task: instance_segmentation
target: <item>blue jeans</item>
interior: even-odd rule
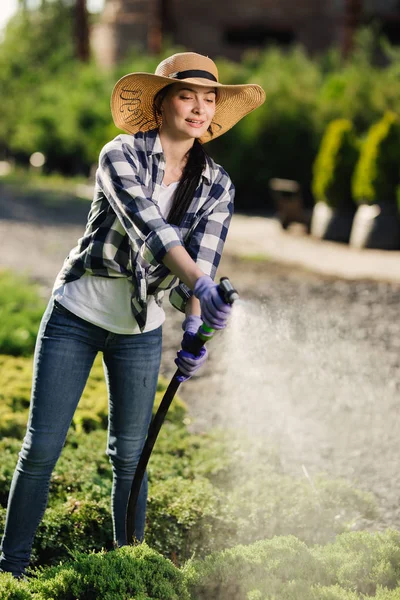
[[[63,447],[67,433],[97,353],[102,352],[109,397],[109,424],[107,453],[113,469],[112,506],[114,542],[119,545],[126,545],[125,517],[130,489],[134,474],[148,431],[156,389],[161,357],[162,328],[138,335],[123,335],[111,333],[76,316],[51,299],[42,320],[35,351],[31,406],[27,430],[11,485],[5,529],[1,547],[0,568],[19,576],[28,566],[35,533],[46,508],[51,475]],[[143,540],[147,497],[147,477],[144,478],[138,501],[135,528],[136,539]]]

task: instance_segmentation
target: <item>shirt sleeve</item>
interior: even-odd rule
[[[214,279],[221,257],[233,212],[234,199],[235,189],[229,177],[226,186],[221,187],[220,198],[210,211],[206,211],[192,233],[189,243],[186,248],[191,257],[205,274],[210,276]],[[169,297],[170,303],[180,311],[184,312],[186,303],[193,293],[184,283],[179,282],[179,284],[171,290]]]
[[[99,183],[106,197],[128,235],[134,250],[148,263],[154,266],[158,266],[167,252],[175,246],[184,245],[178,228],[167,223],[161,214],[157,205],[151,198],[151,191],[154,187],[145,184],[150,175],[146,162],[147,156],[139,157],[134,148],[115,140],[105,146],[100,154],[99,167],[97,174]]]

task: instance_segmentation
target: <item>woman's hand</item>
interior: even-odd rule
[[[183,374],[178,376],[178,381],[183,382],[187,380],[199,370],[202,365],[206,362],[208,354],[206,347],[204,346],[200,349],[200,354],[196,356],[189,351],[191,346],[190,341],[196,336],[198,329],[202,323],[202,319],[196,315],[189,315],[181,325],[185,332],[182,339],[181,348],[182,348],[177,354],[177,358],[175,359],[175,363],[181,372]]]
[[[228,318],[231,312],[231,305],[224,302],[219,293],[217,284],[215,284],[211,277],[204,275],[197,279],[194,288],[194,295],[199,299],[201,308],[201,315],[203,320],[206,325],[214,329],[222,329],[226,326]]]

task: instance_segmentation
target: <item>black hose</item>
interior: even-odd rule
[[[135,541],[135,525],[137,502],[147,465],[160,430],[173,399],[181,382],[177,379],[183,373],[178,369],[175,373],[166,391],[158,409],[150,424],[147,437],[137,466],[132,484],[127,508],[126,519],[126,535],[127,543],[129,544]],[[191,341],[190,352],[195,355],[199,354],[202,347],[209,338],[213,335],[214,331],[203,324],[199,329],[198,333]],[[239,297],[236,290],[232,286],[228,278],[225,277],[220,279],[219,290],[221,296],[227,304],[232,304]]]
[[[169,408],[180,385],[180,381],[178,381],[178,376],[182,374],[178,368],[170,382],[157,411],[151,422],[146,440],[137,466],[132,484],[128,503],[126,521],[126,532],[127,544],[131,543],[135,538],[135,525],[137,502],[141,486],[152,451],[162,425],[164,421]],[[200,348],[204,343],[203,341]]]

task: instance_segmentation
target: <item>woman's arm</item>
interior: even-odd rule
[[[176,246],[167,251],[162,261],[167,268],[192,290],[193,290],[197,279],[205,274],[196,264],[183,246]]]
[[[173,273],[192,290],[198,278],[204,275],[204,273],[196,264],[185,249],[183,246],[177,246],[170,249],[165,255],[162,262],[169,268],[169,270]],[[193,296],[187,300],[185,308],[186,316],[193,315],[200,316],[201,313],[199,300]]]

